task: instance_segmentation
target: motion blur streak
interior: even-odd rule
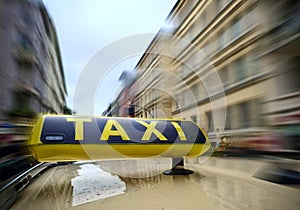
[[[268,167],[256,174],[257,178],[277,182],[268,172],[280,172],[280,183],[287,184],[282,179],[292,182],[299,180],[300,138],[300,84],[299,80],[300,58],[300,1],[294,0],[271,1],[267,0],[214,0],[210,1],[178,0],[165,21],[165,25],[161,28],[139,60],[132,75],[124,74],[120,78],[124,86],[102,115],[150,118],[181,118],[194,121],[204,130],[213,146],[211,152],[219,161],[229,156],[252,157],[275,162],[276,167]],[[47,113],[60,114],[75,114],[66,104],[67,91],[61,54],[55,27],[42,0],[0,0],[0,184],[0,189],[20,174],[38,163],[29,153],[25,145],[36,116]],[[210,189],[216,190],[226,208],[235,207],[239,209],[244,207],[240,202],[237,206],[231,206],[232,201],[227,195],[234,193],[238,198],[239,190],[231,190],[240,183],[235,180],[224,181],[221,177],[212,177],[205,180],[203,190],[208,193]],[[277,192],[284,194],[286,189],[276,185],[276,191],[261,190],[262,197],[254,200],[255,204],[246,208],[254,209],[267,200],[275,203],[268,205],[283,210],[290,201],[294,210],[300,205],[294,194],[289,192],[283,200],[279,199]],[[59,181],[65,174],[61,172],[49,192],[57,196],[56,202],[62,202],[58,189],[70,196],[71,188],[63,188]],[[249,194],[256,196],[256,190],[260,188],[259,184],[250,187],[242,184],[240,200],[244,200]],[[221,95],[225,96],[226,105],[214,108],[211,103],[220,99]],[[199,188],[189,184],[191,190],[197,193],[194,199],[199,199]],[[218,120],[221,112],[226,112],[226,118],[224,123]],[[173,186],[161,189],[160,194],[167,195],[166,189],[173,190]],[[187,193],[186,188],[182,187],[175,192]],[[227,186],[225,191],[220,190],[220,185]],[[163,34],[169,34],[170,39],[164,39]],[[198,157],[197,162],[208,161]],[[1,195],[0,208],[4,201]],[[136,195],[143,200],[143,194]],[[127,199],[118,201],[125,204]],[[172,52],[173,57],[169,56],[167,52]],[[213,73],[217,73],[219,78],[215,77]],[[44,206],[38,202],[34,205]],[[88,91],[80,90],[87,95]],[[205,200],[207,196],[200,198]]]

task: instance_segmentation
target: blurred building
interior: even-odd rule
[[[211,104],[212,97],[218,97],[218,92],[223,84],[227,102],[227,111],[226,132],[241,132],[241,129],[249,130],[249,128],[256,129],[261,123],[260,116],[261,112],[257,105],[264,93],[261,82],[263,74],[256,65],[256,50],[259,45],[259,37],[257,6],[257,1],[223,1],[178,1],[167,19],[168,26],[161,29],[136,67],[137,71],[143,71],[144,79],[140,78],[138,87],[140,91],[136,98],[136,102],[147,109],[154,110],[154,117],[170,117],[190,119],[196,122],[207,131],[213,133],[219,129],[213,122],[213,112],[219,112],[212,109]],[[155,47],[164,49],[171,57],[161,55],[162,50],[156,50],[157,55],[149,53]],[[174,37],[173,39],[160,38],[162,34],[171,32]],[[159,77],[150,73],[156,69],[162,69],[166,76],[158,71]],[[170,81],[168,74],[175,75],[175,80]],[[149,83],[154,83],[158,84],[152,89]],[[214,78],[217,74],[220,78]],[[210,88],[210,93],[206,90]],[[225,107],[217,107],[220,109]],[[160,94],[153,93],[160,92]]]
[[[0,7],[0,81],[1,92],[0,97],[0,119],[6,119],[10,116],[20,116],[29,117],[37,113],[62,113],[66,107],[66,103],[65,98],[67,93],[60,51],[58,43],[56,31],[52,21],[42,1],[34,0],[0,0]]]
[[[184,21],[179,26],[179,36],[184,39],[188,39],[191,43],[188,48],[179,53],[179,57],[184,61],[183,64],[175,62],[175,72],[180,75],[180,82],[175,87],[176,100],[180,106],[173,110],[174,117],[182,117],[195,121],[212,136],[224,127],[223,135],[236,136],[256,134],[262,130],[263,123],[262,112],[260,107],[260,103],[266,93],[262,82],[266,77],[265,73],[259,67],[257,63],[257,50],[260,44],[259,36],[261,32],[259,24],[260,15],[257,9],[259,4],[258,1],[203,1],[195,3],[197,5],[184,5],[191,11],[179,13],[177,19]],[[226,101],[225,107],[212,107],[211,102],[224,96],[225,93]],[[226,113],[226,118],[217,118],[218,112],[222,112],[222,108]],[[192,49],[191,44],[202,50],[203,55]],[[184,65],[187,61],[189,64],[189,69]]]
[[[269,74],[269,79],[266,80],[264,88],[267,92],[263,101],[263,114],[266,120],[266,123],[276,129],[284,131],[288,136],[291,146],[300,150],[300,63],[300,21],[300,1],[285,0],[276,2],[264,1],[261,2],[260,13],[264,15],[261,26],[262,26],[263,33],[261,39],[261,45],[260,52],[258,55],[258,59],[260,63],[260,68]]]
[[[113,102],[111,102],[107,109],[103,111],[102,116],[127,117],[134,117],[135,115],[135,106],[133,102],[134,99],[136,95],[136,85],[135,83],[137,75],[133,72],[124,71],[121,75],[120,74],[119,81],[123,83],[122,84],[116,97]]]
[[[135,83],[136,94],[132,103],[136,105],[135,116],[140,117],[156,117],[179,118],[193,120],[208,132],[209,136],[213,136],[217,133],[239,139],[262,135],[269,130],[282,129],[293,135],[298,140],[300,135],[299,94],[300,88],[298,68],[299,64],[299,2],[290,0],[278,1],[252,0],[224,0],[190,1],[178,0],[166,20],[166,24],[157,34],[136,66],[136,70],[140,76]],[[216,102],[223,98],[227,100],[225,104],[220,103],[212,107],[212,101]],[[226,112],[226,118],[219,117],[221,112]]]

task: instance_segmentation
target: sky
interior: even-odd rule
[[[88,110],[82,111],[81,108],[76,109],[74,105],[74,94],[78,85],[78,81],[87,65],[97,54],[98,52],[119,41],[138,34],[149,33],[153,33],[153,37],[163,25],[168,15],[175,4],[177,0],[80,0],[43,0],[53,21],[57,31],[65,75],[68,94],[67,99],[67,105],[78,114],[93,114],[98,115],[102,113],[108,106],[115,96],[121,84],[118,79],[123,71],[131,71],[133,70],[141,55],[129,56],[112,66],[106,73],[99,85],[93,101],[94,105],[93,110]],[[145,51],[152,39],[152,38],[147,38],[142,44]],[[87,79],[86,83],[88,86],[89,82]]]

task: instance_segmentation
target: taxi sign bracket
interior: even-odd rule
[[[193,174],[194,172],[194,171],[187,169],[184,168],[184,162],[183,158],[172,158],[172,168],[169,170],[164,171],[163,174],[166,175],[186,175]]]

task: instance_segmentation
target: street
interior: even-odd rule
[[[136,159],[90,162],[77,162],[73,164],[55,167],[48,170],[17,195],[17,201],[11,209],[15,210],[20,209],[116,209],[230,209],[300,209],[299,197],[300,191],[299,185],[281,185],[254,178],[253,174],[260,168],[271,164],[260,160],[250,160],[238,158],[228,158],[197,159],[190,159],[185,161],[186,168],[192,169],[196,173],[186,176],[168,176],[160,174],[171,167],[171,159]]]
[[[196,1],[179,0],[125,1],[84,1],[20,0],[0,1],[0,85],[1,89],[0,100],[0,210],[104,209],[159,210],[227,209],[300,210],[300,87],[299,79],[300,57],[300,1],[291,0],[271,1],[244,0]]]

